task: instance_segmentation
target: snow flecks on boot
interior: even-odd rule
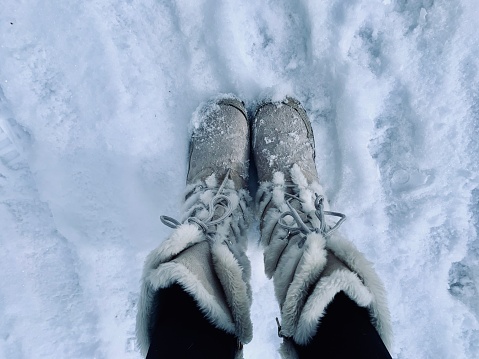
[[[192,119],[190,123],[190,127],[189,131],[191,136],[195,130],[199,128],[204,125],[204,120],[210,116],[211,114],[220,109],[219,103],[229,101],[242,103],[242,100],[235,95],[230,93],[225,94],[221,94],[203,103],[197,108],[193,114]]]

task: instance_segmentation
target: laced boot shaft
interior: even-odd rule
[[[221,243],[229,248],[244,271],[243,275],[246,280],[250,275],[250,265],[245,253],[247,246],[247,240],[246,233],[252,216],[249,207],[251,199],[248,193],[244,188],[236,190],[236,183],[229,178],[232,171],[228,170],[220,186],[214,173],[202,181],[198,181],[187,186],[184,207],[183,223],[197,226],[203,233],[203,239],[211,244]],[[162,222],[172,227],[171,217],[161,216]],[[173,224],[178,227],[179,221]]]
[[[216,232],[221,228],[230,227],[231,233],[228,234],[240,239],[245,237],[245,231],[250,218],[250,214],[246,204],[251,201],[248,194],[245,189],[235,190],[235,181],[228,179],[232,170],[227,170],[226,176],[220,186],[217,186],[217,178],[212,174],[203,181],[198,181],[187,186],[182,223],[195,224],[205,235],[205,240],[212,240]],[[175,229],[182,224],[171,217],[166,216],[160,216],[163,224]]]
[[[260,188],[258,202],[260,211],[266,211],[262,222],[261,241],[265,249],[264,255],[265,271],[268,277],[274,279],[275,291],[282,312],[281,336],[288,337],[294,337],[299,324],[301,314],[310,294],[330,263],[329,259],[333,256],[328,252],[327,241],[335,232],[345,219],[345,215],[325,210],[325,206],[322,188],[318,183],[308,183],[297,164],[288,172],[292,182],[285,182],[285,177],[280,171],[275,174],[272,183],[263,183]],[[303,339],[296,338],[297,343],[304,343]],[[338,217],[337,223],[332,219]]]

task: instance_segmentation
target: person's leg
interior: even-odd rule
[[[300,359],[316,359],[320,358],[331,359],[392,359],[376,329],[371,323],[371,319],[367,309],[360,307],[343,292],[339,292],[328,306],[316,333],[311,342],[304,346],[295,345],[298,355]]]
[[[191,352],[195,358],[212,358],[218,351],[220,357],[228,357],[237,346],[236,340],[244,345],[252,339],[252,326],[250,318],[251,295],[250,280],[250,265],[245,253],[247,242],[246,234],[249,217],[248,207],[249,199],[246,183],[248,171],[249,145],[249,130],[244,103],[229,96],[209,103],[199,108],[194,115],[193,130],[190,146],[184,213],[182,223],[165,216],[161,217],[163,223],[173,228],[173,233],[149,254],[145,262],[137,318],[137,340],[142,354],[153,357],[160,352],[163,358],[169,352],[173,358],[188,358]]]
[[[152,337],[147,359],[196,359],[201,358],[216,359],[234,359],[238,348],[238,342],[235,336],[227,333],[213,326],[205,317],[198,307],[194,299],[183,290],[180,285],[176,284],[168,288],[159,290],[156,299],[158,307],[156,318],[156,327]],[[176,307],[182,310],[171,310]]]
[[[346,330],[342,346],[355,342],[360,335],[364,335],[364,329],[372,326],[386,344],[390,344],[390,327],[389,314],[383,285],[372,266],[350,241],[340,235],[337,229],[346,217],[340,213],[328,211],[328,204],[317,174],[315,162],[315,146],[312,128],[305,111],[297,101],[288,98],[283,101],[261,105],[256,112],[252,128],[252,138],[254,157],[260,183],[257,199],[260,214],[261,242],[264,247],[265,270],[268,277],[273,278],[276,296],[281,310],[281,319],[279,333],[284,339],[281,351],[284,358],[296,358],[297,352],[296,347],[304,349],[315,357],[327,358],[320,349],[326,342],[324,334],[334,336]],[[352,300],[342,300],[342,295],[334,299],[342,291]],[[329,305],[329,312],[327,320],[324,315]],[[369,313],[368,318],[363,315],[365,311]]]

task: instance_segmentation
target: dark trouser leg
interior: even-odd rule
[[[236,338],[232,335],[214,327],[203,315],[197,306],[193,298],[183,290],[181,286],[176,284],[166,289],[162,289],[158,294],[158,306],[156,328],[151,339],[147,359],[185,359],[194,358],[223,359],[234,358],[238,347]]]
[[[391,357],[375,328],[371,323],[367,309],[360,307],[345,295],[344,292],[339,292],[335,297],[332,303],[327,307],[325,315],[321,321],[318,331],[312,341],[306,346],[296,346],[297,351],[300,359],[316,359],[320,358],[329,359],[344,359],[348,358],[361,359],[390,359]]]

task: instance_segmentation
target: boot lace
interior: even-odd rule
[[[196,224],[203,232],[209,239],[215,232],[216,225],[222,222],[233,213],[232,201],[225,195],[221,193],[224,191],[225,184],[229,177],[231,169],[228,169],[225,177],[215,195],[212,197],[207,206],[208,214],[205,219],[201,219],[195,216],[188,217],[183,223]],[[163,215],[159,217],[162,223],[171,228],[175,229],[181,225],[182,223],[171,217]],[[213,219],[219,211],[224,213],[217,218]]]
[[[300,248],[304,243],[306,235],[313,232],[321,234],[326,237],[330,235],[339,228],[346,219],[346,215],[338,212],[328,211],[324,211],[324,196],[315,193],[316,198],[314,203],[315,207],[315,214],[318,219],[320,224],[319,227],[314,227],[309,220],[306,224],[301,217],[297,210],[290,204],[293,199],[303,202],[300,198],[287,192],[284,194],[289,197],[286,201],[289,210],[282,213],[278,221],[280,226],[288,231],[288,237],[291,235],[302,234],[304,238],[299,244]],[[332,227],[327,224],[325,218],[327,216],[331,216],[340,218]],[[294,221],[293,225],[286,223],[285,218],[290,216]]]
[[[290,204],[293,199],[301,202],[305,202],[298,197],[285,191],[285,196],[289,197],[286,201],[289,210],[282,213],[278,221],[280,226],[288,231],[288,234],[286,238],[288,238],[292,235],[300,234],[303,236],[302,240],[298,243],[298,247],[302,247],[306,240],[306,235],[310,233],[319,233],[326,237],[330,235],[339,228],[346,219],[346,215],[338,212],[328,211],[324,211],[324,197],[315,193],[315,214],[318,219],[320,224],[319,227],[315,227],[308,221],[309,227],[302,219],[298,211]],[[332,227],[328,226],[325,219],[325,216],[331,216],[340,218]],[[282,327],[278,318],[276,316],[276,322],[278,330],[278,336],[282,338],[286,338],[282,333]],[[292,225],[285,222],[285,217],[289,217],[288,216],[293,218],[294,222]],[[293,187],[294,186],[286,186],[288,187]]]

